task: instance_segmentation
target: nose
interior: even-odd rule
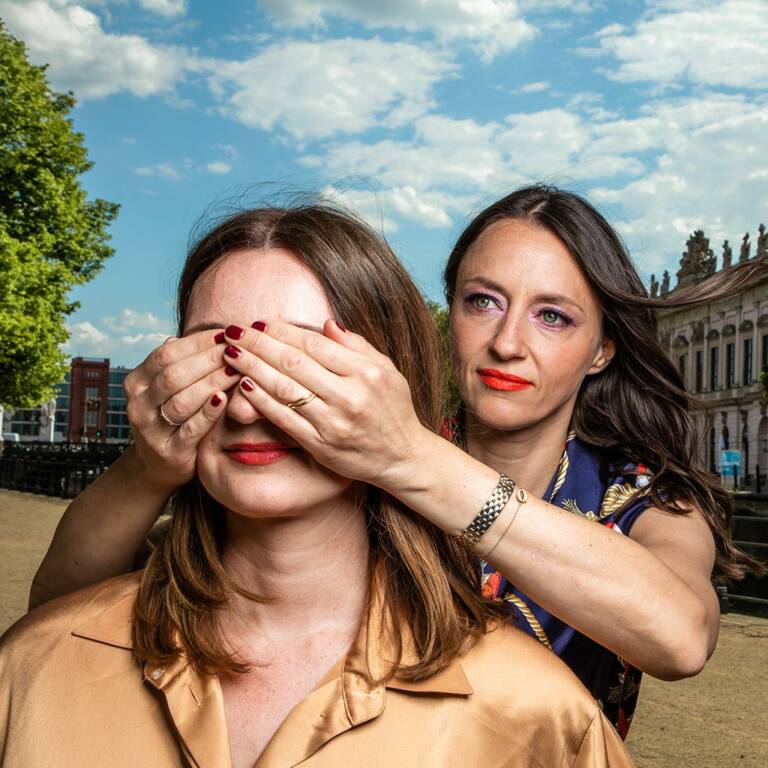
[[[245,425],[253,424],[264,417],[246,397],[239,386],[235,386],[230,393],[229,399],[226,410],[226,417],[240,424]]]
[[[491,352],[500,360],[507,360],[517,358],[523,358],[528,354],[528,349],[526,336],[527,328],[524,317],[509,311],[501,320],[490,345]]]

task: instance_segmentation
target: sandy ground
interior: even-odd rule
[[[639,707],[627,742],[639,768],[766,768],[768,764],[768,620],[733,614],[723,616],[718,649],[704,671],[695,678],[675,683],[665,683],[647,677],[642,684]],[[0,633],[24,613],[30,583],[67,502],[21,493],[0,491]]]

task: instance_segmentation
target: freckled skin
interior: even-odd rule
[[[493,430],[515,431],[554,422],[568,423],[583,378],[603,369],[613,354],[613,342],[603,338],[601,312],[598,300],[571,254],[558,238],[546,230],[518,220],[502,220],[485,229],[460,264],[450,320],[454,351],[454,367],[457,385],[468,411],[468,424],[473,421]],[[535,386],[515,391],[499,391],[484,384],[477,370],[490,368],[530,380]],[[550,295],[562,295],[571,301],[541,299]]]

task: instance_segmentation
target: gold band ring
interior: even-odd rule
[[[159,405],[159,413],[161,418],[167,425],[175,428],[181,426],[181,423],[176,423],[169,419],[164,412],[163,408],[164,404]]]
[[[306,405],[312,401],[317,397],[316,393],[311,393],[304,397],[298,399],[290,403],[286,404],[288,408],[295,410],[302,406]]]

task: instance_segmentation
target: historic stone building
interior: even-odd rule
[[[701,458],[711,471],[720,472],[722,450],[739,451],[741,455],[741,486],[755,484],[757,471],[762,477],[763,490],[768,472],[768,417],[766,413],[765,387],[760,383],[760,373],[768,368],[768,276],[748,286],[742,293],[731,298],[692,308],[672,308],[659,311],[659,332],[662,342],[683,376],[688,390],[701,398],[704,407],[695,414],[701,440]],[[716,272],[716,260],[707,238],[700,229],[690,237],[680,263],[676,285],[670,289],[670,275],[665,272],[660,285],[652,275],[651,294],[662,296],[707,278]],[[768,258],[768,234],[764,225],[759,226],[755,256]],[[733,268],[732,247],[725,240],[721,261],[721,271]],[[738,263],[752,259],[750,237],[747,233],[742,240]]]

